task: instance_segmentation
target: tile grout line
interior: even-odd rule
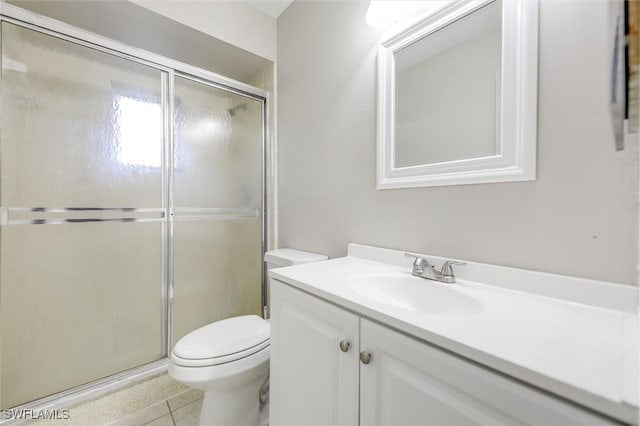
[[[173,415],[173,412],[169,403],[169,402],[168,398],[165,402],[168,408],[170,417],[171,417],[172,422],[174,426],[177,426],[175,419]]]

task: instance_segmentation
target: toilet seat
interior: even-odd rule
[[[171,354],[172,363],[186,367],[205,367],[228,363],[248,357],[266,349],[270,346],[270,326],[268,322],[254,314],[245,316],[234,317],[206,325],[188,334],[177,342]]]
[[[268,340],[245,350],[226,355],[225,356],[197,359],[183,358],[176,355],[174,350],[172,351],[171,358],[172,362],[178,365],[188,367],[202,367],[218,365],[240,360],[255,354],[269,347],[270,347],[270,338]]]

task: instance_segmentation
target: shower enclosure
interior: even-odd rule
[[[262,257],[265,241],[264,184],[266,92],[147,52],[140,51],[4,5],[1,24],[0,231],[0,410],[109,383],[163,364],[173,344],[186,333],[209,322],[237,315],[262,312],[263,276]]]

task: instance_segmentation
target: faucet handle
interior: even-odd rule
[[[416,255],[409,253],[405,253],[405,257],[409,257],[414,258],[413,266],[414,270],[421,270],[426,266],[431,266],[428,261],[424,258],[418,255]]]
[[[417,259],[421,257],[420,256],[409,253],[405,252],[407,253],[404,253],[405,257],[409,257],[413,258],[417,260]]]
[[[461,262],[449,260],[448,260],[443,263],[441,270],[441,274],[444,276],[449,276],[453,277],[454,275],[452,265],[461,266],[466,265],[466,262]]]

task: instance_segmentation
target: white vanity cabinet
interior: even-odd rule
[[[521,424],[544,425],[587,425],[618,424],[572,404],[422,341],[365,318],[271,278],[272,310],[271,394],[270,399],[271,425],[473,425],[514,425]]]
[[[358,343],[359,337],[359,317],[324,301],[271,279],[271,301],[272,311],[271,320],[272,340],[270,360],[270,425],[358,425],[359,378]]]

